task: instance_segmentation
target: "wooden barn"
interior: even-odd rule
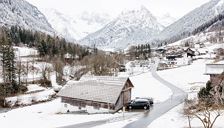
[[[109,77],[106,76],[102,77],[93,77],[89,80],[81,80],[80,82],[69,85],[60,91],[58,94],[62,99],[62,102],[70,104],[76,106],[81,107],[92,106],[96,109],[103,108],[110,109],[115,111],[119,110],[129,102],[131,101],[131,91],[133,87],[133,85],[129,78],[125,78],[108,76]]]

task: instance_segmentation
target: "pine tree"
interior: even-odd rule
[[[1,56],[2,70],[3,80],[4,84],[8,87],[5,87],[6,94],[8,95],[12,93],[17,93],[19,91],[19,87],[16,81],[16,73],[15,60],[15,56],[14,51],[12,45],[12,44],[8,38],[7,35],[4,35],[1,40],[0,52]]]
[[[12,93],[17,93],[19,91],[19,87],[16,81],[16,73],[15,60],[15,56],[14,51],[12,47],[13,46],[7,45],[6,44],[3,48],[3,56],[2,61],[4,70],[5,80],[4,82],[8,84],[9,84],[9,85],[11,89]]]

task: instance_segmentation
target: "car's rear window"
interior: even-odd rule
[[[148,100],[146,99],[136,99],[135,102],[148,102]]]

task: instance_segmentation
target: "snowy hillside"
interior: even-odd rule
[[[158,37],[160,39],[167,39],[172,37],[177,36],[183,33],[188,32],[192,32],[192,31],[213,18],[224,11],[224,0],[211,0],[211,1],[192,11],[173,24],[167,27],[167,28],[162,31]]]
[[[166,27],[170,25],[176,21],[177,19],[173,17],[168,13],[162,16],[156,16],[159,23]]]
[[[164,28],[150,12],[144,7],[140,8],[142,9],[124,12],[121,14],[114,20],[105,26],[105,27],[98,31],[89,35],[80,41],[82,44],[90,46],[94,46],[94,45],[99,48],[104,49],[112,48],[117,50],[118,49],[123,49],[127,47],[127,46],[131,44],[144,43],[150,38],[156,35]]]
[[[34,30],[44,32],[48,34],[54,34],[54,30],[48,22],[43,14],[34,6],[23,0],[0,0],[0,26],[19,26],[26,29]]]
[[[62,36],[66,39],[70,41],[78,40],[85,37],[86,36],[90,33],[94,32],[98,30],[108,23],[110,18],[109,17],[108,15],[104,14],[98,14],[85,12],[79,16],[72,16],[64,14],[54,9],[43,9],[43,12],[52,26],[57,32],[57,34]]]

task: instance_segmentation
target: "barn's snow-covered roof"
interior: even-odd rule
[[[107,103],[115,104],[125,84],[128,79],[129,78],[117,77],[113,77],[109,76],[111,77],[92,77],[87,80],[86,78],[81,79],[80,82],[76,83],[73,84],[66,87],[59,92],[58,95],[59,96],[72,98],[85,100],[92,101]]]
[[[207,64],[206,66],[206,70],[205,74],[209,75],[212,74],[220,74],[224,72],[224,59],[223,61],[215,62],[217,63]]]

